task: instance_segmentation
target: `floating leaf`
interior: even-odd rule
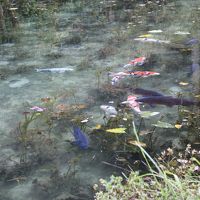
[[[148,118],[159,114],[159,112],[153,112],[147,111],[143,111],[139,113],[142,118]]]
[[[101,125],[99,124],[98,124],[93,128],[96,130],[97,130],[101,129]]]
[[[140,137],[141,136],[146,135],[152,133],[152,131],[148,130],[143,130],[139,132]]]
[[[82,119],[81,123],[87,123],[89,120],[89,118],[87,118],[83,120]]]
[[[136,146],[146,147],[146,144],[142,142],[135,140],[129,140],[128,143]]]
[[[175,124],[175,128],[179,129],[183,126],[181,124]]]
[[[173,34],[178,35],[189,35],[191,33],[182,31],[178,31]]]
[[[139,38],[149,38],[154,36],[151,34],[143,34],[145,35],[140,35]]]
[[[179,82],[179,85],[186,86],[190,83],[187,82]]]
[[[115,128],[113,129],[107,129],[106,132],[116,133],[118,134],[127,133],[125,132],[126,128]]]
[[[157,124],[151,124],[154,126],[161,128],[174,128],[174,126],[173,125],[166,122],[158,121]]]
[[[162,33],[164,31],[160,30],[152,30],[147,32],[151,33]]]

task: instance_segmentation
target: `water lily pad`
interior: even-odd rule
[[[143,111],[139,113],[142,118],[150,118],[151,117],[159,114],[159,112],[153,112],[147,111]]]
[[[114,133],[118,134],[127,133],[125,132],[126,128],[115,128],[113,129],[107,129],[106,132]]]
[[[154,126],[161,128],[175,128],[175,126],[171,124],[166,122],[158,121],[157,124],[151,124]]]

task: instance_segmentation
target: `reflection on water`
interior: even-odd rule
[[[118,173],[117,168],[102,164],[102,161],[113,162],[113,156],[118,147],[115,138],[103,138],[92,133],[92,129],[99,124],[104,124],[103,113],[100,109],[100,105],[111,105],[115,107],[127,99],[127,92],[124,87],[138,87],[161,92],[166,95],[176,97],[181,94],[184,98],[191,98],[191,92],[199,93],[199,66],[195,68],[194,64],[199,64],[199,44],[186,46],[186,42],[193,38],[199,39],[199,20],[200,9],[198,0],[194,1],[138,1],[96,1],[84,5],[83,1],[67,2],[47,20],[41,21],[28,20],[19,24],[18,39],[14,42],[0,44],[0,76],[1,80],[0,89],[1,108],[0,119],[0,133],[1,137],[0,148],[0,158],[1,188],[0,199],[14,199],[18,200],[31,199],[93,199],[92,186],[99,178],[108,176],[113,173]],[[134,67],[139,71],[155,71],[161,75],[145,78],[125,78],[118,83],[118,90],[111,87],[111,80],[107,72],[120,72],[124,70],[123,66],[135,58],[145,56],[148,61],[143,65]],[[178,120],[177,107],[156,106],[144,104],[141,108],[142,111],[160,112],[159,116],[144,120],[142,129],[148,128],[162,118],[169,123],[173,123]],[[44,118],[38,118],[34,125],[30,122],[28,135],[23,135],[19,122],[27,119],[23,112],[30,112],[29,108],[38,105],[48,106],[49,111]],[[85,133],[89,134],[90,148],[86,150],[80,150],[69,142],[73,140],[72,131],[73,120],[79,120]],[[158,151],[177,137],[176,130],[166,130],[154,134],[154,141]],[[73,70],[49,71],[38,69],[63,68]],[[48,103],[47,97],[51,99],[52,103]],[[138,124],[140,119],[135,119]]]

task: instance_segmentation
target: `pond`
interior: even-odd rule
[[[132,131],[128,120],[134,120],[136,124],[143,132],[155,129],[151,146],[154,152],[158,152],[169,146],[180,149],[185,145],[181,143],[188,137],[188,129],[176,128],[180,121],[180,109],[188,111],[197,110],[198,106],[192,106],[198,101],[199,87],[199,28],[200,6],[198,0],[189,1],[185,0],[135,1],[97,1],[66,1],[55,10],[45,11],[45,16],[36,18],[30,16],[19,20],[18,28],[13,32],[16,38],[0,43],[0,95],[1,101],[0,124],[0,167],[1,179],[0,199],[9,200],[35,200],[52,199],[56,200],[69,199],[95,199],[92,187],[99,179],[108,177],[112,174],[121,174],[115,160],[117,152],[125,151],[121,141],[125,137],[106,132],[104,129],[126,127],[127,133]],[[136,88],[162,93],[167,99],[158,98],[158,104],[154,99],[147,102],[139,93],[140,103],[140,109],[146,117],[142,117],[135,109],[128,106],[130,102],[123,104]],[[82,149],[77,143],[73,144],[73,126],[79,126],[85,134],[89,141],[89,147]],[[114,121],[115,117],[110,117],[107,110],[101,109],[103,105],[113,106],[120,115],[118,122]],[[139,71],[156,72],[155,76],[132,74]],[[130,61],[144,56],[144,63],[131,63]],[[44,112],[31,110],[35,105],[44,108]],[[197,138],[191,135],[192,142]],[[190,102],[183,106],[184,100]],[[129,73],[121,75],[117,72]],[[144,138],[144,143],[148,140]],[[30,119],[30,123],[26,121]]]

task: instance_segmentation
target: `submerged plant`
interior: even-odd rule
[[[45,108],[40,107],[36,106],[34,106],[30,108],[33,112],[24,112],[24,121],[20,122],[19,125],[19,139],[23,146],[22,156],[21,157],[20,162],[24,162],[26,161],[26,157],[27,151],[26,152],[27,145],[27,141],[31,140],[30,139],[30,137],[28,133],[29,127],[39,116],[40,118],[41,113],[45,110],[47,109]]]
[[[24,117],[24,121],[19,123],[20,139],[24,142],[26,142],[27,138],[28,129],[31,123],[37,119],[41,114],[45,109],[46,111],[46,108],[38,107],[39,106],[34,106],[29,109],[33,111],[34,112],[25,112],[23,113],[25,118]]]

